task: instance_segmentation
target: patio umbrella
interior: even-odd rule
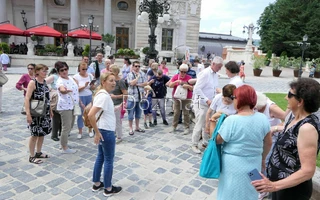
[[[56,30],[46,25],[42,25],[44,26],[33,27],[35,28],[30,28],[24,31],[25,35],[29,35],[27,36],[34,35],[40,36],[55,37],[64,37],[64,35]]]
[[[90,39],[90,34],[89,30],[77,29],[79,30],[76,30],[68,32],[68,37],[71,37],[85,39]],[[102,36],[97,33],[92,31],[91,34],[91,39],[96,40],[101,40],[102,38]]]
[[[24,35],[24,31],[9,23],[9,21],[4,22],[0,23],[0,34],[9,35],[13,35],[22,36]]]

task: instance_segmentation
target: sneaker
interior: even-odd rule
[[[77,152],[77,150],[71,149],[69,148],[65,150],[62,149],[61,153],[64,154],[73,154]]]
[[[90,138],[94,137],[94,133],[93,132],[89,132],[89,136]]]
[[[103,181],[102,183],[101,181],[99,186],[93,185],[92,190],[94,192],[98,191],[104,188],[104,186]]]
[[[190,129],[188,128],[186,128],[183,133],[183,135],[188,135],[190,133]]]
[[[165,125],[169,125],[167,121],[165,120],[163,120],[163,124]]]
[[[149,122],[149,127],[155,127],[154,123],[153,125],[152,123],[153,122]]]
[[[78,134],[77,137],[79,139],[83,138],[82,137],[82,134]]]
[[[109,191],[106,189],[104,189],[104,191],[103,195],[107,197],[110,196],[114,195],[112,194],[117,194],[121,192],[122,191],[122,187],[120,187],[112,186],[112,187],[111,191]]]
[[[153,125],[157,126],[155,125],[157,125],[157,120],[154,120]]]
[[[116,144],[120,143],[121,141],[122,143],[122,139],[120,138],[116,138]]]
[[[173,127],[172,126],[172,131],[171,129],[170,133],[175,133],[177,130],[177,128]]]
[[[261,192],[263,193],[259,193],[259,195],[258,200],[262,200],[266,197],[268,197],[269,193],[267,192]]]
[[[147,124],[148,123],[144,123],[144,128],[147,129],[149,128]]]
[[[197,154],[200,154],[201,152],[198,148],[197,146],[193,146],[191,147],[193,152]]]

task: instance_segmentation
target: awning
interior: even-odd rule
[[[68,37],[71,37],[85,39],[90,39],[90,32],[89,30],[77,29],[79,30],[74,30],[67,33]],[[91,34],[91,39],[96,40],[101,40],[102,38],[102,36],[97,33],[92,31]]]
[[[15,35],[22,36],[24,35],[24,31],[13,25],[8,22],[10,21],[6,22],[0,23],[0,34],[9,35]]]
[[[25,35],[29,35],[27,36],[34,35],[38,36],[55,37],[64,37],[64,35],[56,30],[46,25],[42,25],[44,26],[40,26],[28,29],[24,31]]]

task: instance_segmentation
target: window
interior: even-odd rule
[[[118,2],[117,6],[119,10],[124,10],[125,12],[128,8],[128,3],[124,1],[119,1],[121,2]]]
[[[172,50],[173,36],[173,29],[162,29],[162,50],[166,51],[170,51]]]

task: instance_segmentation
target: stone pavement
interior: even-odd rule
[[[83,139],[77,139],[77,129],[75,125],[69,138],[69,145],[79,151],[71,155],[62,155],[59,150],[60,143],[50,139],[50,135],[45,137],[43,152],[48,154],[52,157],[44,160],[44,164],[36,165],[28,162],[28,141],[30,134],[27,128],[26,117],[20,114],[23,97],[22,93],[15,89],[15,85],[21,74],[26,72],[26,68],[17,68],[11,67],[8,72],[9,81],[3,88],[3,112],[0,116],[0,199],[73,199],[77,200],[86,199],[106,199],[101,192],[95,193],[91,192],[93,166],[98,147],[93,144],[93,139],[89,137],[85,130]],[[191,135],[182,135],[182,126],[178,126],[179,132],[175,134],[169,134],[170,126],[164,126],[158,118],[158,127],[149,129],[144,133],[137,133],[133,136],[128,135],[128,124],[126,118],[123,123],[124,133],[123,142],[117,145],[114,165],[113,184],[123,186],[123,192],[107,199],[113,200],[142,200],[161,199],[187,200],[216,199],[218,181],[200,178],[198,173],[201,156],[193,153],[190,148]],[[288,83],[294,79],[288,70],[281,78],[275,78],[267,73],[268,69],[264,69],[262,77],[253,77],[248,70],[246,82],[262,92],[278,92],[285,93],[289,90]],[[220,87],[229,82],[227,79],[220,79]],[[170,116],[167,121],[173,122]],[[170,107],[167,112],[171,111]]]

